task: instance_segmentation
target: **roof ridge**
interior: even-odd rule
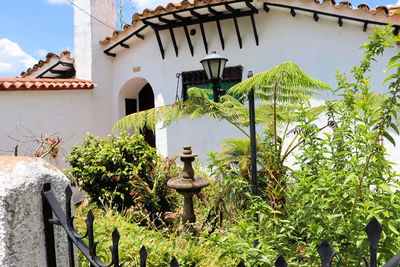
[[[162,6],[161,5],[151,9],[147,8],[141,12],[137,12],[132,15],[132,20],[131,24],[125,24],[122,30],[118,31],[114,31],[111,36],[107,36],[101,43],[103,45],[108,45],[111,41],[116,39],[122,34],[126,33],[130,28],[135,28],[138,23],[144,18],[157,15],[166,12],[171,12],[201,5],[208,5],[217,3],[230,2],[235,0],[184,0],[180,2],[171,2],[166,5]],[[329,4],[336,9],[340,9],[349,8],[355,10],[366,11],[373,16],[382,13],[389,17],[396,15],[390,10],[395,10],[400,9],[400,6],[396,5],[386,6],[378,6],[373,9],[370,8],[369,5],[364,3],[359,5],[355,8],[350,1],[341,1],[337,4],[335,0],[307,0],[299,2],[300,6],[304,2],[313,2],[317,5],[325,5]],[[255,2],[268,3],[268,0],[254,0]]]
[[[15,78],[0,78],[0,91],[15,91],[38,90],[77,90],[92,89],[98,86],[94,83],[92,81],[80,79],[60,79],[38,78],[27,78],[17,77]]]
[[[64,58],[70,61],[73,61],[73,63],[75,59],[74,57],[70,57],[71,53],[70,51],[65,50],[58,55],[54,53],[51,52],[47,53],[46,58],[45,60],[39,60],[39,62],[32,67],[27,69],[26,71],[21,72],[21,74],[19,77],[25,78],[26,76],[30,75],[34,72],[36,71],[44,65],[48,63],[49,63],[52,58],[61,59],[59,58]]]

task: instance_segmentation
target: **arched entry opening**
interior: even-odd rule
[[[155,107],[154,100],[154,94],[152,88],[148,82],[141,90],[139,93],[139,111],[142,111],[153,108]],[[146,128],[141,131],[141,132],[144,136],[145,140],[153,147],[156,147],[155,138],[155,134],[150,130]]]
[[[151,86],[146,79],[142,78],[133,78],[125,83],[121,89],[119,94],[120,110],[120,117],[153,108],[155,107],[154,100],[154,95],[153,90]],[[143,129],[141,133],[150,146],[154,147],[156,146],[155,135],[152,131],[148,129]]]

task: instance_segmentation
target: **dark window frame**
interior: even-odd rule
[[[182,87],[181,96],[184,101],[187,100],[187,90],[192,87],[196,87],[196,85],[201,85],[210,84],[211,82],[206,76],[205,70],[195,70],[193,71],[188,71],[182,72]],[[242,81],[243,69],[241,65],[236,66],[226,67],[223,74],[223,78],[221,83],[228,82],[233,82],[238,83]]]

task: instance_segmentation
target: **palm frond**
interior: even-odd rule
[[[317,92],[313,89],[325,89],[330,87],[328,85],[310,77],[295,64],[291,62],[286,62],[265,72],[259,73],[243,82],[236,85],[229,90],[230,93],[240,94],[249,92],[250,89],[256,89],[255,94],[258,99],[264,100],[256,109],[256,124],[263,124],[267,128],[271,127],[276,119],[275,124],[292,121],[297,118],[295,115],[300,102],[306,102],[311,98],[309,97]],[[174,122],[183,119],[196,119],[204,116],[227,121],[236,127],[247,136],[247,132],[240,127],[249,126],[249,120],[248,107],[229,94],[220,97],[220,103],[215,103],[209,96],[213,94],[211,90],[193,87],[188,90],[189,99],[183,102],[178,102],[172,105],[164,106],[132,114],[125,117],[118,121],[114,126],[113,131],[117,129],[140,129],[147,128],[154,131],[157,122],[163,122],[163,128]],[[272,105],[278,101],[279,105]]]
[[[233,163],[237,165],[244,172],[250,170],[250,139],[246,138],[231,138],[226,140],[222,144],[222,150],[218,154],[219,157],[224,159],[228,164]]]
[[[274,89],[276,86],[279,93],[287,93],[291,90],[294,94],[305,95],[311,95],[317,93],[312,89],[321,90],[330,89],[329,85],[311,77],[304,72],[299,66],[292,62],[285,62],[267,71],[255,74],[254,76],[242,82],[237,84],[230,89],[228,93],[235,94],[247,94],[253,89],[256,91],[263,91],[272,94]]]

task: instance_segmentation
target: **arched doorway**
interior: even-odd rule
[[[139,111],[142,111],[150,109],[155,107],[154,100],[154,94],[151,86],[148,82],[141,90],[139,93]],[[145,140],[153,147],[157,146],[156,145],[155,138],[155,134],[150,130],[146,128],[141,131],[141,132],[144,136]]]
[[[120,112],[121,116],[124,116],[141,111],[147,110],[155,107],[153,90],[151,86],[146,79],[142,78],[133,78],[125,83],[121,89],[119,95],[119,102],[121,107]],[[152,130],[147,129],[143,129],[141,133],[150,146],[154,147],[156,146],[155,135]]]

